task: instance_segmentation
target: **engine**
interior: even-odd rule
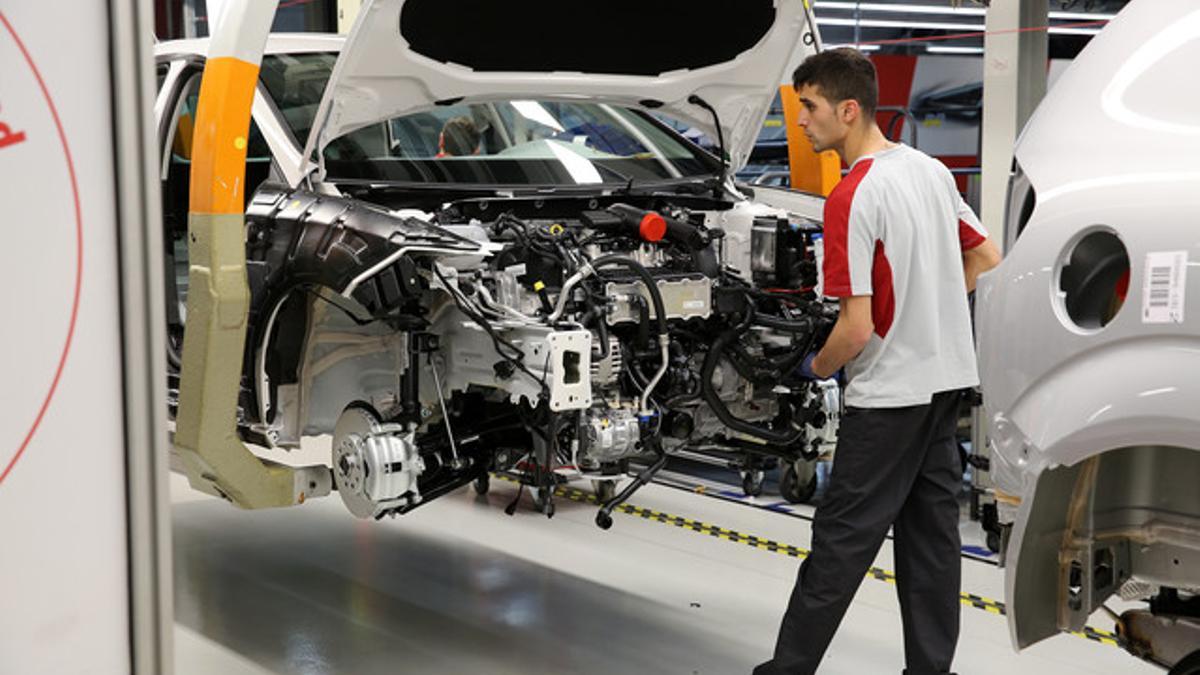
[[[352,511],[363,517],[399,513],[496,470],[518,471],[544,504],[563,476],[599,479],[625,474],[632,460],[645,467],[621,494],[607,493],[597,522],[606,527],[610,510],[651,478],[669,455],[686,451],[797,460],[830,440],[839,401],[835,385],[797,380],[792,374],[808,352],[820,348],[837,314],[813,292],[817,276],[812,246],[819,224],[792,222],[778,214],[684,208],[665,203],[590,202],[551,216],[504,211],[488,219],[462,208],[449,207],[424,219],[408,218],[343,198],[267,191],[256,194],[249,239],[262,243],[250,258],[258,263],[256,372],[248,372],[246,433],[280,446],[298,445],[300,435],[334,432],[333,480]],[[299,275],[296,260],[306,241],[321,263]],[[288,325],[303,326],[303,340],[288,335]]]

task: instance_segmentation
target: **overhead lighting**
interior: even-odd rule
[[[957,23],[892,21],[888,20],[863,20],[832,18],[819,18],[815,20],[818,25],[831,26],[870,28],[912,29],[923,29],[956,32],[984,32],[986,29],[984,25]],[[1101,28],[1066,28],[1052,27],[1048,29],[1049,34],[1072,35],[1095,35],[1100,32]]]
[[[865,45],[843,44],[828,44],[823,46],[824,49],[851,48],[864,52],[870,52],[879,51],[881,47],[878,45]]]
[[[1057,20],[1080,20],[1084,21],[1091,20],[1110,20],[1114,19],[1116,15],[1112,14],[1094,14],[1070,12],[1055,12],[1053,11],[1049,13],[1049,18]]]
[[[814,9],[825,9],[890,13],[929,14],[982,16],[986,13],[984,8],[956,8],[922,5],[898,5],[874,3],[834,2],[818,2],[814,4]]]
[[[985,16],[986,8],[962,7],[952,7],[929,5],[914,5],[823,1],[814,3],[814,9],[821,9],[902,14],[927,14],[949,16]],[[1109,14],[1051,11],[1048,17],[1053,20],[1112,20],[1117,15]]]
[[[925,50],[929,53],[938,54],[982,54],[985,50],[981,47],[949,46],[931,45],[927,45]]]
[[[1079,35],[1097,35],[1101,29],[1097,28],[1049,28],[1049,34]]]
[[[909,28],[935,30],[952,30],[982,31],[986,28],[982,25],[942,22],[917,22],[882,20],[871,19],[867,20],[844,19],[838,18],[817,18],[815,22],[819,25],[852,27],[857,26],[871,28],[890,28],[905,29]]]

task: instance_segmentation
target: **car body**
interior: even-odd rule
[[[820,230],[821,198],[763,187],[751,201],[732,184],[732,172],[745,163],[782,74],[815,49],[810,11],[800,2],[755,2],[722,45],[692,44],[686,31],[665,39],[677,48],[606,60],[599,45],[637,9],[623,5],[559,41],[574,48],[547,64],[545,39],[534,52],[526,46],[532,23],[494,31],[495,23],[540,15],[507,11],[470,29],[454,21],[453,3],[383,0],[365,3],[349,37],[274,35],[267,42],[247,140],[246,261],[251,298],[236,433],[246,443],[287,450],[309,436],[332,434],[331,474],[343,501],[360,518],[403,513],[472,481],[483,491],[490,471],[516,470],[535,491],[539,507],[552,514],[552,488],[564,477],[593,479],[604,503],[596,521],[606,528],[611,510],[657,472],[668,454],[700,451],[737,459],[752,477],[766,458],[785,461],[797,495],[811,486],[815,457],[832,442],[839,406],[836,383],[797,381],[790,375],[798,359],[822,339],[836,311],[814,294],[816,267],[809,245]],[[178,367],[186,322],[188,133],[207,42],[199,40],[158,44],[161,90],[155,106],[163,152],[164,223],[168,234],[171,363]],[[655,116],[665,114],[724,141],[729,167],[685,139]],[[638,458],[650,465],[619,495],[612,488]],[[185,467],[194,486],[220,489],[203,471]],[[463,45],[434,39],[455,30]]]
[[[1200,458],[1200,278],[1196,214],[1200,213],[1200,175],[1194,164],[1200,148],[1200,112],[1194,92],[1178,85],[1191,79],[1200,47],[1200,13],[1193,3],[1134,1],[1084,50],[1043,101],[1018,140],[1007,227],[1009,249],[1002,265],[979,280],[976,311],[983,399],[989,426],[991,465],[1003,521],[1009,528],[1006,552],[1008,611],[1014,645],[1021,649],[1061,631],[1080,629],[1111,595],[1151,605],[1124,612],[1118,626],[1130,651],[1168,667],[1200,648]]]

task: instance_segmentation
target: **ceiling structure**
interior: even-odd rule
[[[839,0],[813,0],[813,7],[825,46],[854,45],[870,53],[920,55],[931,54],[982,55],[985,17],[987,0],[874,0],[870,2]],[[1045,0],[1049,10],[1049,50],[1051,58],[1073,58],[1094,35],[1126,4],[1127,0]],[[994,0],[1004,2],[1016,0]]]

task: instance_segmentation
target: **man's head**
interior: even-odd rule
[[[474,155],[479,149],[481,134],[471,118],[464,116],[459,116],[450,119],[446,122],[441,133],[439,142],[441,151],[444,155],[457,156]]]
[[[799,123],[817,151],[840,148],[849,134],[868,129],[874,124],[878,97],[878,88],[875,69],[872,63],[858,51],[850,48],[840,48],[821,52],[807,58],[793,73],[793,84],[802,105]]]

